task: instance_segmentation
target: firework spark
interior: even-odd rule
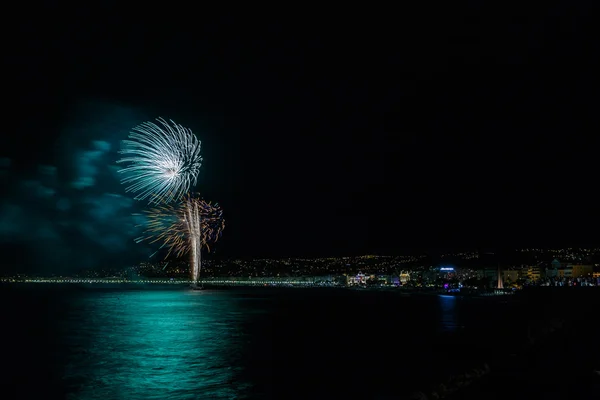
[[[225,227],[222,210],[218,204],[212,204],[198,197],[193,197],[188,195],[180,204],[163,203],[143,212],[147,219],[146,230],[143,236],[137,238],[136,243],[147,241],[151,243],[162,242],[161,248],[168,247],[167,258],[172,253],[179,257],[191,251],[192,276],[194,280],[198,281],[201,265],[201,251],[203,247],[210,251],[210,244],[216,242],[221,235]]]
[[[128,166],[118,171],[126,176],[120,181],[127,186],[125,190],[136,194],[135,199],[140,200],[149,199],[150,204],[156,204],[180,199],[196,182],[202,159],[200,153],[201,143],[191,130],[177,124],[171,120],[169,125],[163,118],[157,118],[161,126],[151,122],[145,122],[133,128],[127,139],[123,141],[123,148],[119,153],[124,156],[118,162]]]

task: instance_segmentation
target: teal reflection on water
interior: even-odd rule
[[[64,378],[74,399],[154,399],[237,398],[244,390],[243,384],[236,377],[241,365],[237,350],[245,340],[240,324],[245,315],[232,297],[226,293],[206,291],[200,292],[176,290],[162,291],[119,291],[97,292],[83,298],[73,305],[65,338],[71,351]]]

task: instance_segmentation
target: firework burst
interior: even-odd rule
[[[157,118],[158,125],[152,122],[145,122],[135,127],[123,143],[122,149],[119,153],[124,156],[117,162],[128,164],[118,172],[125,175],[121,182],[127,186],[126,191],[136,194],[135,199],[140,200],[149,199],[150,204],[156,204],[180,199],[196,182],[202,160],[200,153],[201,143],[191,130],[177,124],[171,120],[170,124],[162,118]]]
[[[168,251],[167,256],[174,254],[178,257],[191,252],[192,277],[196,282],[199,278],[201,263],[201,252],[203,247],[210,251],[210,245],[218,240],[225,227],[222,210],[218,204],[213,204],[200,198],[187,195],[181,203],[175,204],[163,203],[143,212],[147,219],[146,230],[142,236],[136,239],[136,242],[162,243],[161,248],[166,247]]]

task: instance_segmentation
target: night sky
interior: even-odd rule
[[[0,166],[4,192],[0,210],[0,237],[6,265],[39,270],[63,270],[104,265],[126,265],[146,260],[152,249],[132,242],[137,232],[132,214],[145,206],[126,193],[115,175],[118,144],[136,124],[161,116],[191,128],[202,141],[204,162],[196,189],[207,198],[221,203],[228,225],[213,257],[330,256],[374,253],[389,254],[424,249],[596,244],[600,241],[598,105],[599,50],[593,3],[578,2],[578,6],[550,5],[543,9],[504,12],[473,5],[462,9],[339,13],[319,16],[309,13],[278,15],[275,11],[227,17],[180,10],[147,15],[107,5],[87,10],[42,8],[11,16],[3,55],[10,71],[4,74],[5,105]]]

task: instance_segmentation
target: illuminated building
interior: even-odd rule
[[[362,273],[359,273],[355,276],[348,276],[348,280],[347,281],[349,285],[353,285],[362,284],[366,283],[366,275]]]
[[[558,277],[561,278],[571,278],[573,275],[573,269],[568,266],[566,267],[561,267],[558,271]]]
[[[527,267],[527,279],[531,280],[532,281],[537,281],[540,279],[541,275],[541,268],[538,266],[531,266]]]
[[[438,279],[452,279],[456,277],[456,272],[454,267],[452,266],[443,266],[441,267],[435,268],[436,274]]]
[[[402,271],[399,276],[399,279],[400,283],[405,284],[410,281],[410,273],[407,271]]]
[[[593,275],[593,265],[589,264],[574,264],[570,267],[572,267],[572,277],[574,278],[585,277],[589,277]]]

